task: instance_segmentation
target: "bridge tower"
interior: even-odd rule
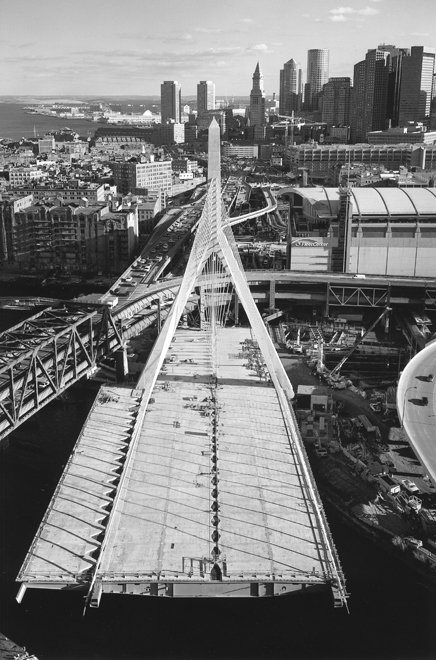
[[[212,155],[207,196],[180,288],[135,388],[102,388],[84,427],[18,578],[22,585],[17,599],[21,600],[27,587],[52,588],[79,588],[87,592],[86,604],[97,608],[103,592],[173,597],[200,596],[228,597],[285,595],[295,592],[331,590],[335,606],[345,606],[347,597],[343,575],[291,404],[294,392],[249,289],[221,194],[219,170],[219,145],[214,139],[215,121],[210,127]],[[199,287],[202,291],[203,328],[180,327],[187,301]],[[235,327],[229,323],[229,309],[235,294],[243,307],[250,327]],[[82,495],[92,484],[93,506]],[[72,535],[65,521],[74,520],[76,533]]]

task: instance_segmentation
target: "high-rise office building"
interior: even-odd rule
[[[379,45],[378,50],[389,50],[390,57],[389,68],[388,93],[387,98],[387,118],[391,127],[397,127],[399,123],[399,110],[403,61],[405,57],[410,55],[410,49],[404,48],[396,48],[393,46]]]
[[[349,114],[350,96],[351,80],[347,77],[337,77],[328,79],[330,80],[324,85],[323,94],[322,121],[327,123],[328,130],[333,126],[347,126],[349,123]]]
[[[203,112],[215,109],[215,84],[210,81],[201,81],[197,85],[197,112],[199,117]]]
[[[293,59],[291,59],[285,63],[282,70],[280,70],[280,81],[279,104],[279,114],[289,116],[293,112],[300,110],[301,98],[301,69],[298,63]]]
[[[387,123],[387,106],[389,71],[390,56],[388,51],[377,49],[368,50],[365,59],[354,66],[354,86],[352,98],[351,123],[351,142],[366,142],[368,132],[376,130],[385,130]]]
[[[435,50],[420,46],[415,46],[411,48],[410,56],[403,57],[402,63],[400,96],[399,101],[399,125],[401,126],[410,121],[415,121],[429,123],[432,94],[433,79],[435,64]]]
[[[306,109],[310,111],[318,109],[318,99],[324,85],[328,82],[329,72],[329,49],[312,49],[308,50],[307,73],[307,83],[305,89],[305,103]]]
[[[265,94],[263,84],[263,75],[258,62],[253,77],[253,86],[250,95],[250,125],[255,127],[254,136],[259,138],[263,137],[264,127],[266,123],[265,110]]]
[[[181,85],[176,81],[164,81],[161,85],[161,123],[164,123],[169,120],[177,123],[181,123]]]

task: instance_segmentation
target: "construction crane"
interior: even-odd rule
[[[280,118],[285,119],[285,151],[287,146],[288,133],[289,123],[291,127],[291,144],[293,144],[294,132],[294,126],[296,125],[300,127],[305,124],[316,124],[320,123],[307,120],[302,117],[296,117],[293,110],[291,116],[287,116],[278,114],[276,116]]]
[[[335,376],[339,372],[343,365],[349,358],[364,339],[373,329],[392,309],[387,306],[383,311],[371,325],[364,334],[360,336],[350,350],[340,361],[329,374],[330,378]]]

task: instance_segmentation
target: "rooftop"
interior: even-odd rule
[[[436,215],[436,188],[360,188],[350,188],[351,199],[353,206],[353,215],[368,215],[389,216],[406,215],[411,216]],[[307,200],[310,205],[316,207],[320,214],[325,211],[332,215],[337,214],[339,209],[339,188],[330,188],[319,187],[315,188],[303,188],[295,189],[295,193]]]

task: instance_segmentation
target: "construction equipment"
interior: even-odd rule
[[[343,365],[349,358],[364,339],[373,329],[391,310],[392,308],[386,307],[376,320],[369,327],[364,334],[359,337],[351,348],[348,352],[340,361],[332,371],[330,372],[329,377],[334,377],[339,372]]]
[[[288,144],[288,129],[290,123],[291,129],[291,138],[290,143],[293,144],[294,140],[294,126],[296,125],[300,127],[305,124],[316,124],[320,122],[314,122],[306,119],[302,117],[295,116],[293,110],[291,116],[287,116],[278,114],[276,116],[285,120],[285,151]]]

